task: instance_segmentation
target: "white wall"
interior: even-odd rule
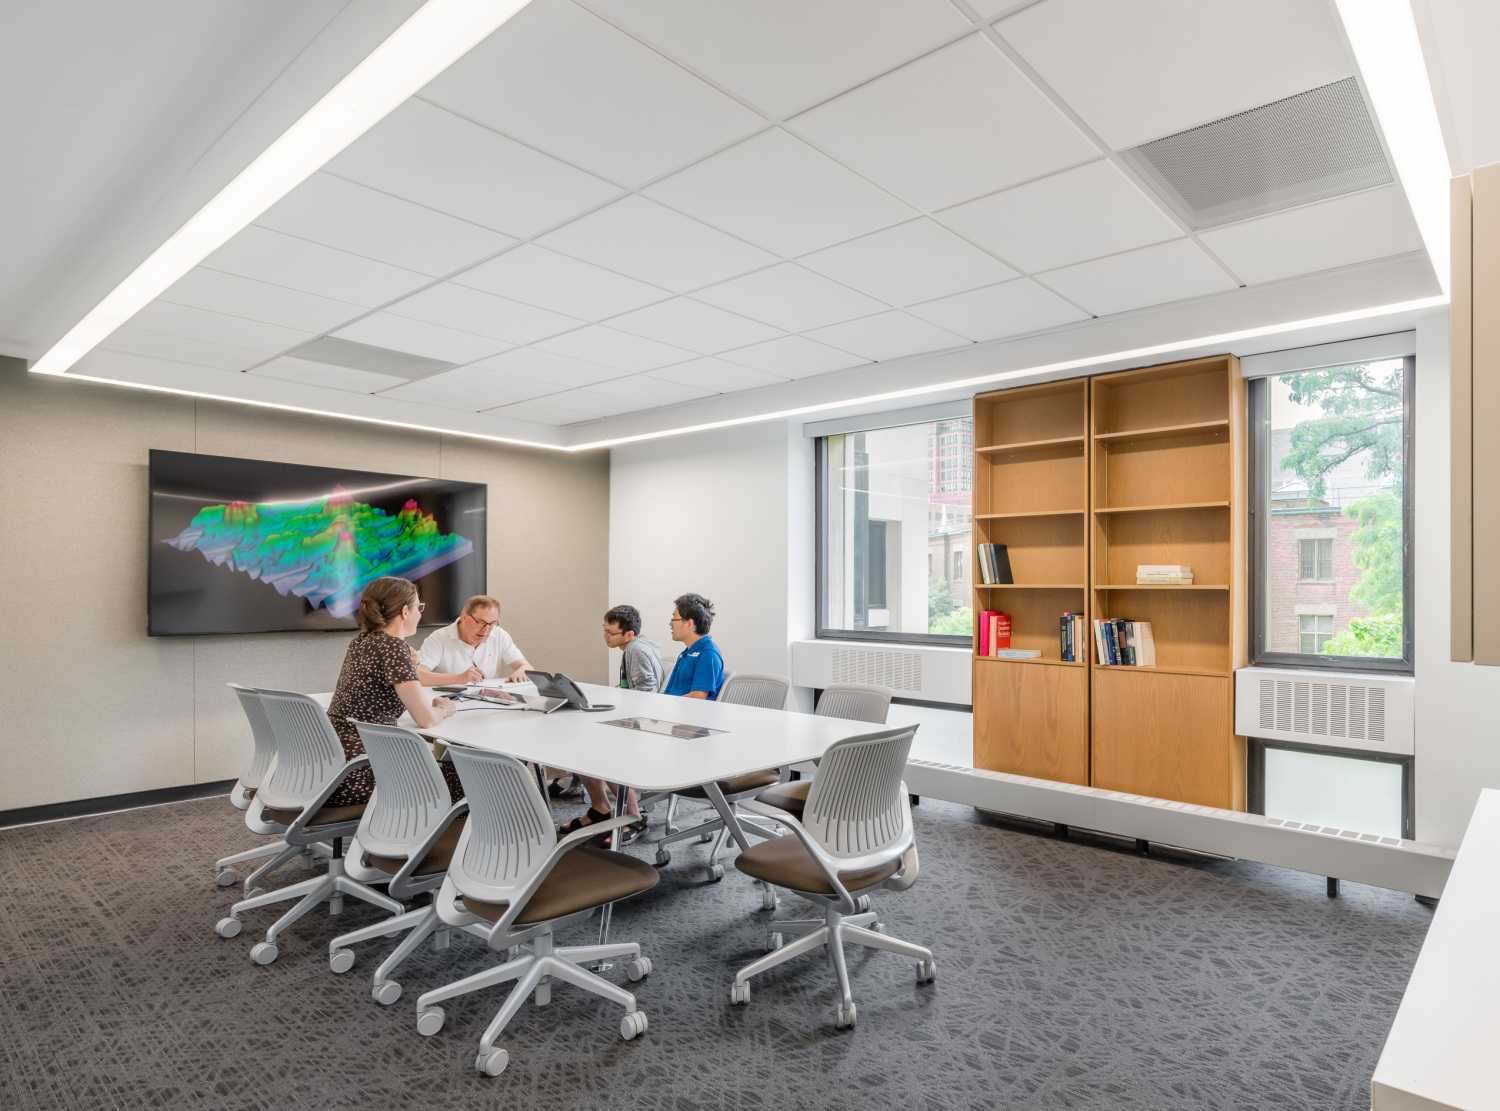
[[[1450,661],[1450,504],[1448,316],[1443,310],[1421,319],[1417,326],[1417,363],[1415,455],[1415,503],[1416,791],[1416,839],[1451,846],[1459,844],[1482,787],[1500,787],[1500,669]]]
[[[643,614],[644,634],[662,645],[664,659],[675,656],[679,647],[670,641],[668,623],[674,598],[686,592],[698,592],[713,601],[717,614],[712,633],[731,671],[790,675],[790,644],[813,633],[813,454],[799,424],[772,422],[618,447],[611,450],[609,604],[634,604]],[[617,676],[619,653],[611,652],[611,676]]]

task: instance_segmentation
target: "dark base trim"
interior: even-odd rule
[[[903,705],[941,709],[972,714],[972,705],[923,700],[903,697],[893,697],[891,700],[892,704]]]
[[[225,780],[212,782],[151,790],[0,811],[0,828],[4,828],[49,822],[224,795],[228,794],[237,780]]]

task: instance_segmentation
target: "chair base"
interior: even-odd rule
[[[436,950],[447,949],[453,928],[457,928],[483,941],[488,940],[489,930],[479,923],[461,927],[451,927],[441,921],[435,905],[428,905],[337,937],[329,943],[330,969],[336,973],[347,972],[354,962],[354,954],[349,946],[368,940],[393,936],[404,931],[410,931],[394,951],[377,967],[371,982],[373,998],[384,1005],[391,1005],[401,997],[401,985],[390,978],[396,968],[431,936]]]
[[[837,977],[840,991],[840,1000],[837,1010],[837,1024],[840,1028],[854,1025],[856,1014],[843,949],[846,942],[914,958],[918,961],[917,979],[919,983],[929,982],[935,975],[935,962],[930,949],[896,939],[866,927],[878,926],[874,910],[845,916],[835,905],[827,905],[823,920],[772,920],[766,925],[771,937],[768,946],[772,951],[737,972],[731,991],[732,1003],[746,1003],[749,999],[749,979],[806,953],[824,947]],[[782,946],[781,934],[798,934],[796,940]]]
[[[229,917],[219,923],[218,931],[221,936],[234,936],[238,931],[237,923],[244,912],[294,899],[300,900],[268,929],[263,943],[255,947],[252,956],[256,963],[267,964],[275,959],[277,937],[294,923],[321,903],[328,902],[331,915],[341,913],[343,896],[348,895],[377,906],[397,916],[404,914],[406,909],[401,903],[348,876],[343,857],[332,857],[328,863],[328,871],[321,876],[238,902],[231,908]],[[300,848],[289,846],[288,851],[301,852]],[[236,923],[231,927],[226,927],[226,923]]]
[[[257,869],[245,880],[244,891],[253,891],[261,880],[288,862],[300,853],[303,857],[304,868],[311,871],[315,855],[332,856],[331,846],[320,842],[306,847],[296,848],[288,846],[284,840],[278,840],[269,844],[219,859],[213,866],[216,880],[219,886],[232,886],[238,879],[232,865],[267,857],[275,858]]]

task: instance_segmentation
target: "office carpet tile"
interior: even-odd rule
[[[619,1040],[620,1007],[562,984],[549,1007],[525,1006],[502,1038],[512,1063],[500,1078],[480,1078],[472,1067],[478,1040],[508,986],[449,1001],[447,1026],[433,1039],[414,1032],[415,999],[422,991],[487,967],[497,959],[473,938],[456,935],[448,952],[421,951],[396,973],[406,992],[391,1009],[370,999],[367,978],[393,941],[364,943],[354,970],[339,977],[327,971],[327,941],[378,916],[353,900],[340,918],[310,914],[284,936],[276,963],[254,967],[246,954],[274,913],[250,912],[240,938],[220,940],[211,929],[239,891],[214,887],[211,859],[256,843],[224,799],[207,800],[0,832],[0,1106],[10,1111],[129,1109],[478,1108],[650,1111],[880,1108],[1173,1109],[1367,1109],[1369,1077],[1431,916],[1409,896],[1345,883],[1342,898],[1326,899],[1322,877],[1168,851],[1138,858],[1120,841],[1083,835],[1057,841],[1033,828],[928,799],[916,810],[922,874],[913,890],[875,895],[887,931],[936,950],[937,983],[918,987],[911,960],[850,947],[847,954],[860,1018],[854,1031],[834,1030],[835,980],[824,958],[810,954],[756,979],[748,1008],[727,1001],[734,969],[760,956],[768,918],[750,881],[731,867],[722,883],[705,882],[706,845],[680,843],[657,888],[617,908],[615,937],[640,941],[656,970],[634,989],[650,1030],[631,1044]],[[784,896],[779,916],[806,917],[807,905]],[[593,922],[559,937],[561,943],[589,943]],[[294,863],[280,882],[306,878]]]

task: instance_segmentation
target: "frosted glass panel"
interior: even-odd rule
[[[1402,837],[1402,768],[1399,764],[1266,747],[1265,752],[1265,816],[1393,837]]]

